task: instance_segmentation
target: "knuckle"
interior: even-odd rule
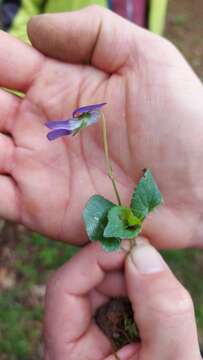
[[[193,302],[190,295],[186,289],[180,286],[181,287],[177,288],[170,289],[170,291],[163,293],[158,294],[154,297],[152,306],[155,313],[159,315],[160,317],[169,318],[179,317],[184,316],[187,314],[191,315],[192,313],[193,315]]]
[[[158,59],[163,57],[163,54],[166,54],[167,63],[171,63],[176,64],[177,60],[179,63],[178,59],[182,59],[182,56],[180,52],[174,44],[169,40],[156,35],[157,34],[148,33],[148,35],[145,34],[145,36],[149,50],[152,46]],[[143,47],[143,43],[141,43],[142,48]],[[161,62],[164,64],[164,61]],[[148,52],[145,54],[149,54]]]
[[[176,45],[171,42],[171,41],[167,39],[163,39],[163,45],[168,56],[170,60],[174,62],[174,66],[177,62],[178,64],[181,60],[181,66],[182,64],[183,57],[179,50],[176,46]]]

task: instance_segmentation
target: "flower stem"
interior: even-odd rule
[[[118,190],[116,184],[115,177],[114,179],[113,171],[111,163],[109,156],[109,152],[108,137],[106,123],[106,122],[103,112],[102,114],[102,124],[103,136],[104,150],[106,163],[107,173],[112,183],[115,194],[117,199],[118,205],[121,205],[121,201]]]

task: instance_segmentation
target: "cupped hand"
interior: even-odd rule
[[[165,204],[146,221],[143,232],[154,243],[160,247],[202,246],[202,236],[203,182],[201,171],[203,160],[203,104],[202,100],[203,92],[202,85],[178,51],[168,42],[128,22],[107,10],[92,6],[80,12],[54,15],[44,15],[34,18],[29,25],[29,35],[36,50],[2,32],[0,34],[0,85],[5,88],[19,90],[25,93],[23,100],[1,89],[0,96],[0,191],[1,195],[0,210],[1,216],[24,224],[30,228],[52,237],[74,243],[77,238],[83,242],[87,240],[82,219],[82,210],[89,196],[97,192],[108,198],[115,201],[110,181],[106,175],[100,124],[84,130],[76,137],[66,137],[50,143],[46,138],[47,130],[43,124],[48,120],[66,119],[71,116],[73,109],[81,105],[86,105],[104,101],[108,103],[104,110],[108,126],[112,163],[123,203],[129,204],[130,195],[144,168],[150,168],[154,175],[164,196]]]
[[[193,305],[190,296],[173,275],[160,255],[152,246],[140,239],[137,246],[133,250],[132,254],[125,260],[123,252],[111,254],[104,253],[99,244],[91,244],[85,248],[52,276],[47,289],[45,308],[45,360],[75,360],[79,359],[90,360],[113,360],[117,359],[124,360],[155,360],[171,359],[200,360],[201,358],[198,344]],[[93,316],[97,307],[106,302],[112,297],[125,295],[129,297],[133,307],[135,320],[140,330],[141,343],[127,345],[121,349],[115,358],[110,341],[104,336],[93,320]]]

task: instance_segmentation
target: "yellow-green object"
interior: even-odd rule
[[[27,0],[22,0],[22,3],[20,8],[12,24],[12,27],[9,29],[9,33],[18,38],[27,42],[28,38],[26,29],[27,23],[32,16],[37,15],[39,14],[42,6],[43,0],[33,0],[35,1]]]
[[[162,34],[164,29],[166,16],[168,1],[169,0],[150,0],[149,20],[149,29],[154,32],[158,34]]]
[[[86,7],[86,6],[95,4],[106,7],[107,5],[107,1],[105,0],[67,0],[49,0],[46,5],[44,10],[46,14],[48,12],[54,13],[56,12],[73,11]]]

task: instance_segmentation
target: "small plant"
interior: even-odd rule
[[[103,247],[107,251],[114,251],[120,249],[122,240],[126,240],[130,241],[131,245],[134,245],[135,239],[141,232],[143,223],[148,214],[154,210],[155,208],[163,203],[163,198],[154,179],[150,170],[144,168],[143,175],[132,194],[131,202],[129,206],[122,204],[120,196],[113,173],[111,162],[109,156],[109,148],[106,123],[104,115],[101,110],[105,103],[81,107],[73,111],[71,119],[63,121],[50,121],[45,125],[51,130],[47,136],[49,140],[54,140],[62,136],[69,135],[75,135],[85,128],[96,123],[100,118],[102,122],[104,151],[106,161],[107,173],[111,181],[116,198],[117,205],[100,195],[93,195],[86,204],[83,214],[86,229],[88,236],[91,241],[100,241]]]

